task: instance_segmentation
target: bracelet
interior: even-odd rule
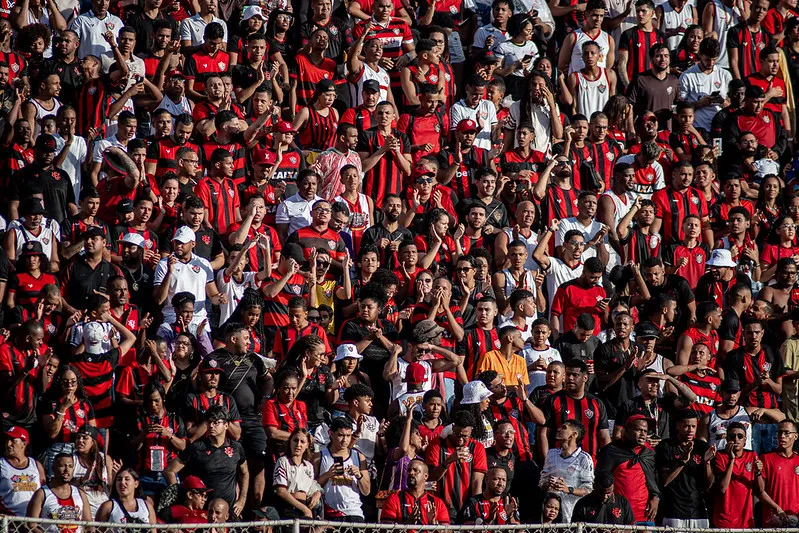
[[[59,417],[63,417],[65,416],[65,412],[62,412],[56,411],[56,413]]]

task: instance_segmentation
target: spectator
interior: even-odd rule
[[[364,522],[361,497],[370,494],[370,477],[366,460],[363,454],[357,451],[351,452],[350,446],[353,433],[351,423],[343,418],[336,418],[329,427],[330,444],[315,455],[314,460],[317,481],[322,488],[325,508],[325,518],[328,520],[346,522]]]
[[[381,515],[381,522],[386,523],[411,524],[427,525],[446,524],[450,523],[450,516],[444,501],[426,491],[426,484],[429,474],[428,465],[420,459],[413,459],[408,466],[408,476],[407,489],[391,495],[384,504]],[[410,513],[407,509],[407,502],[409,498],[412,503]]]
[[[105,522],[125,524],[156,524],[155,514],[152,504],[139,497],[140,493],[140,483],[138,474],[130,468],[125,468],[116,473],[110,501],[103,503],[98,510],[94,520]]]
[[[555,448],[548,451],[541,474],[540,489],[556,494],[560,499],[560,516],[565,523],[571,522],[575,505],[580,498],[587,496],[592,492],[594,479],[594,463],[589,454],[582,450],[580,446],[584,439],[585,427],[577,420],[567,420],[558,428],[555,438],[560,444],[560,448]]]
[[[311,462],[312,454],[312,437],[305,428],[295,428],[289,437],[285,455],[281,456],[276,462],[273,483],[277,497],[280,499],[278,508],[281,512],[281,516],[301,516],[307,518],[320,518],[322,509],[322,490],[315,479],[314,468]]]
[[[746,448],[745,443],[749,437],[746,427],[740,422],[731,422],[727,428],[727,443],[723,450],[716,453],[713,462],[713,469],[719,488],[715,493],[713,511],[713,522],[723,527],[748,528],[754,527],[754,517],[751,502],[754,493],[762,494],[758,479],[763,476],[763,463],[754,452]]]
[[[0,460],[0,472],[5,479],[11,479],[12,473],[16,475],[25,475],[28,481],[22,486],[15,486],[11,484],[7,486],[0,486],[0,504],[14,516],[25,516],[30,501],[35,493],[44,483],[46,479],[43,467],[37,460],[27,455],[29,443],[29,434],[24,428],[17,426],[10,426],[4,431],[5,445],[3,451],[3,456]]]
[[[33,518],[42,518],[79,521],[88,521],[92,520],[89,503],[84,492],[72,485],[74,466],[74,460],[70,454],[57,454],[53,461],[53,475],[50,481],[35,491],[28,505],[26,516]],[[47,533],[53,533],[57,528],[46,528]],[[47,492],[54,494],[56,498],[47,498]]]
[[[572,516],[572,521],[576,523],[596,521],[605,524],[632,525],[636,522],[629,501],[621,494],[616,492],[615,481],[612,472],[598,472],[595,479],[594,490],[588,495],[580,499],[575,506]]]

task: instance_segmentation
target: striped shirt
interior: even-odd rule
[[[296,94],[297,98],[297,110],[303,107],[312,105],[313,97],[317,83],[324,79],[334,80],[336,71],[336,62],[329,58],[324,58],[319,65],[316,65],[306,53],[298,53],[295,58],[297,67],[296,71],[291,73],[289,76],[297,82]]]
[[[582,398],[576,399],[569,396],[564,389],[553,394],[546,399],[542,409],[547,419],[546,426],[549,430],[549,447],[555,447],[555,432],[568,420],[576,420],[581,422],[586,430],[580,446],[595,459],[599,451],[600,445],[599,435],[601,431],[610,429],[604,403],[594,395],[585,392]]]
[[[240,208],[240,201],[237,188],[233,180],[229,178],[217,179],[209,177],[204,177],[195,188],[195,193],[203,202],[208,212],[209,221],[221,236],[226,234],[229,226],[236,222],[236,209]]]
[[[619,43],[619,51],[628,51],[628,60],[626,72],[631,83],[636,77],[651,68],[651,63],[649,51],[656,43],[664,43],[665,41],[662,35],[659,31],[655,30],[647,32],[637,27],[634,27],[622,32]]]
[[[715,406],[722,400],[719,391],[721,380],[717,377],[709,374],[702,376],[696,373],[689,372],[679,377],[680,381],[685,384],[696,394],[697,398],[696,402],[691,405],[691,409],[706,414],[714,410]]]

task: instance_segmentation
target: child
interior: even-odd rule
[[[684,217],[683,225],[684,240],[668,246],[664,251],[663,260],[667,274],[677,274],[685,278],[691,287],[696,287],[697,280],[705,273],[705,264],[710,254],[709,246],[701,241],[701,221],[697,216],[689,214]],[[721,240],[717,246],[725,248]]]
[[[677,115],[679,131],[672,132],[669,136],[669,144],[677,158],[690,161],[695,150],[699,147],[707,144],[699,132],[694,126],[695,111],[695,107],[693,103],[683,102],[677,103]]]
[[[550,327],[547,318],[539,318],[533,324],[531,337],[521,354],[524,356],[529,374],[529,384],[527,388],[528,395],[532,393],[534,389],[546,385],[549,366],[554,362],[558,362],[562,361],[559,351],[549,345]]]
[[[334,360],[335,368],[333,376],[336,380],[336,387],[332,390],[333,396],[331,402],[333,410],[333,418],[343,415],[348,409],[348,405],[344,398],[344,393],[350,386],[363,383],[370,386],[370,381],[367,375],[359,370],[359,362],[363,357],[357,350],[354,344],[345,343],[338,346]]]
[[[289,325],[280,327],[275,337],[273,351],[273,356],[280,364],[291,348],[297,340],[308,335],[314,334],[320,337],[325,345],[326,353],[333,353],[325,330],[319,324],[311,323],[307,318],[307,313],[308,305],[305,298],[299,296],[289,299],[288,306]]]

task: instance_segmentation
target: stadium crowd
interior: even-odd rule
[[[4,0],[0,5],[0,378],[3,444],[0,462],[0,514],[130,524],[188,524],[290,518],[410,524],[606,523],[728,528],[796,526],[799,513],[799,285],[799,157],[794,157],[799,73],[799,11],[794,0],[282,0]]]

